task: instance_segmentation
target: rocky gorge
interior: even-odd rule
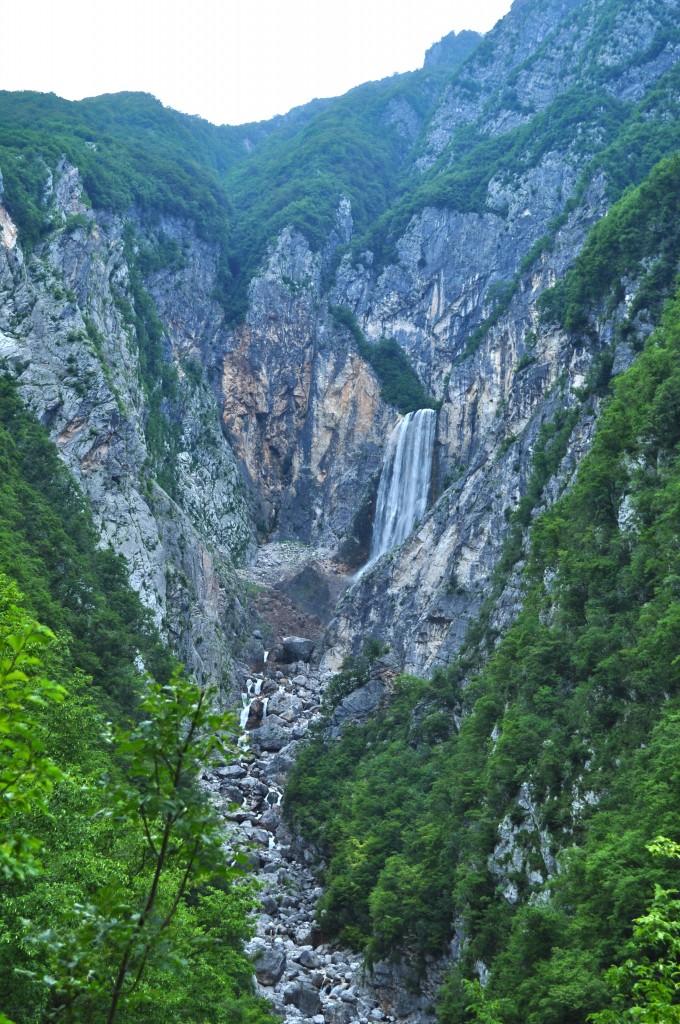
[[[519,0],[487,36],[451,34],[429,50],[423,68],[258,125],[216,128],[131,93],[71,105],[54,97],[0,98],[0,366],[56,446],[94,520],[101,542],[125,558],[128,578],[168,647],[198,681],[216,683],[220,708],[238,708],[245,739],[237,758],[202,777],[212,805],[241,843],[262,889],[256,937],[249,943],[259,991],[284,1018],[336,1024],[388,1020],[580,1022],[605,997],[580,980],[578,1009],[545,1010],[512,1003],[509,958],[543,971],[543,952],[519,953],[524,916],[565,913],[557,880],[621,778],[650,739],[674,694],[670,662],[663,691],[645,697],[652,646],[633,656],[659,595],[674,592],[674,571],[644,576],[658,556],[636,552],[672,518],[635,497],[671,471],[677,400],[671,384],[644,383],[656,420],[610,430],[629,447],[592,473],[602,484],[588,518],[581,519],[582,470],[602,458],[598,431],[650,348],[669,346],[662,308],[672,298],[679,264],[680,22],[677,0]],[[588,572],[621,572],[592,594],[566,538],[576,521],[595,551]],[[484,1017],[465,982],[492,993],[498,977],[501,1017]],[[572,925],[549,919],[545,947],[556,950]],[[421,473],[408,485],[395,467],[403,451]],[[617,953],[600,937],[595,977]],[[585,624],[600,632],[555,655]],[[630,917],[641,910],[640,895],[617,902]],[[573,710],[582,672],[590,689]],[[552,758],[560,744],[571,751],[564,765]],[[403,440],[418,421],[418,443]]]
[[[369,681],[342,701],[331,713],[324,703],[324,694],[332,675],[313,662],[314,642],[303,637],[281,637],[270,652],[265,650],[257,671],[242,669],[242,755],[236,760],[203,775],[202,782],[212,803],[245,854],[260,888],[256,935],[246,947],[254,963],[259,992],[273,1004],[274,1012],[289,1021],[309,1020],[317,1024],[347,1024],[402,1020],[410,1024],[421,1024],[432,1019],[430,1010],[443,965],[433,965],[426,989],[416,983],[416,973],[406,965],[380,963],[367,970],[360,955],[338,946],[324,935],[323,918],[316,917],[316,903],[321,894],[319,853],[299,836],[283,815],[283,797],[288,774],[295,760],[296,750],[311,727],[323,728],[330,737],[338,737],[348,721],[360,721],[374,712],[389,695],[398,662],[388,655],[374,662]]]

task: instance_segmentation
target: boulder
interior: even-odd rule
[[[295,958],[300,965],[308,969],[314,969],[318,967],[320,962],[318,955],[315,954],[311,948],[303,948]]]
[[[303,701],[298,697],[292,694],[284,693],[278,693],[269,701],[268,708],[268,713],[278,715],[288,722],[300,716],[304,708]]]
[[[221,783],[219,789],[220,794],[222,798],[232,804],[241,805],[244,795],[243,791],[235,784]]]
[[[214,769],[214,774],[225,779],[238,779],[243,778],[247,774],[246,770],[242,765],[236,764],[231,764]]]
[[[351,1024],[353,1017],[352,1012],[346,1004],[335,1002],[329,1002],[324,1007],[324,1019],[327,1024]]]
[[[251,948],[251,957],[254,962],[256,976],[259,983],[266,986],[272,986],[278,983],[283,975],[286,965],[286,954],[283,945],[268,945],[262,942],[256,942]]]
[[[295,983],[287,987],[284,993],[284,1003],[287,1005],[293,1005],[297,1007],[305,1018],[311,1018],[321,1010],[321,1002],[318,991],[313,987],[309,985],[300,983]]]
[[[250,734],[251,740],[251,744],[256,744],[261,750],[273,752],[277,752],[287,745],[290,737],[285,730],[285,723],[278,716],[272,715],[266,719],[260,728],[253,730]]]
[[[246,729],[251,730],[258,728],[262,723],[264,711],[264,700],[260,697],[255,697],[250,703],[248,716],[246,724]]]
[[[261,898],[260,902],[263,909],[270,917],[275,917],[278,913],[278,904],[272,895],[266,895]]]
[[[272,810],[264,812],[260,817],[259,823],[261,828],[269,833],[275,833],[281,822],[280,815]]]
[[[283,638],[281,643],[276,652],[276,660],[285,664],[292,664],[298,661],[308,663],[311,659],[315,646],[315,642],[311,639],[294,636],[289,636]]]

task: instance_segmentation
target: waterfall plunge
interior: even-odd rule
[[[406,539],[426,510],[431,476],[434,438],[436,422],[436,412],[431,409],[423,409],[408,414],[395,428],[390,438],[384,459],[379,485],[369,561],[362,572],[386,552]]]

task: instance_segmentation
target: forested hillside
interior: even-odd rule
[[[225,862],[223,828],[196,787],[198,768],[227,753],[236,728],[233,717],[211,715],[208,697],[176,672],[173,659],[127,581],[125,564],[109,549],[100,548],[89,512],[44,431],[23,408],[11,379],[0,379],[0,440],[2,455],[0,562],[0,865],[1,887],[0,910],[0,1006],[6,1018],[24,1024],[48,1020],[204,1021],[207,1013],[235,1021],[264,1021],[270,1014],[252,994],[251,966],[241,947],[252,930],[247,918],[255,897],[238,867]],[[165,829],[171,844],[166,854],[161,847]],[[201,734],[188,743],[192,721]],[[221,728],[224,748],[212,731]]]
[[[328,861],[318,919],[330,930],[377,962],[397,950],[415,952],[423,964],[453,940],[461,961],[446,983],[439,1008],[442,1021],[483,1020],[518,1022],[578,1021],[612,1003],[604,972],[629,957],[675,957],[670,934],[653,948],[629,946],[633,920],[642,914],[658,886],[672,889],[677,868],[670,854],[652,856],[647,847],[659,834],[677,839],[678,643],[677,487],[680,301],[676,295],[660,310],[680,267],[678,156],[662,163],[597,225],[568,276],[541,297],[542,312],[592,336],[592,312],[620,302],[623,282],[644,269],[639,290],[619,328],[619,337],[642,347],[633,323],[640,308],[662,320],[633,367],[610,382],[612,352],[575,397],[587,406],[603,395],[605,405],[589,452],[567,494],[536,518],[547,485],[561,464],[580,413],[576,404],[545,422],[535,444],[527,492],[515,510],[490,593],[454,664],[427,680],[405,677],[397,681],[386,712],[363,726],[349,724],[340,741],[327,743],[328,720],[338,702],[367,681],[365,658],[349,658],[330,692],[326,718],[297,762],[287,793],[288,813]],[[491,623],[495,605],[523,553],[522,539],[531,524],[530,553],[521,575],[522,612],[500,641]],[[675,987],[648,994],[639,1001],[649,1020],[674,1020]],[[480,975],[480,963],[490,980],[475,1003],[466,980]],[[630,1004],[632,979],[619,997],[621,1007]]]
[[[220,247],[220,263],[217,287],[228,317],[237,318],[245,312],[246,286],[260,264],[267,246],[287,224],[303,230],[315,248],[323,247],[333,224],[339,197],[349,195],[358,227],[365,228],[389,207],[408,156],[452,68],[464,60],[479,42],[477,33],[463,33],[449,47],[442,62],[417,72],[363,85],[333,102],[317,101],[272,121],[240,126],[217,126],[166,108],[151,96],[133,93],[104,96],[75,103],[36,93],[0,93],[0,157],[8,209],[21,231],[23,244],[29,251],[55,227],[44,201],[46,175],[63,156],[80,169],[87,198],[95,209],[123,214],[133,206],[152,221],[167,213],[192,220],[200,236]],[[406,124],[401,126],[398,115],[401,105],[406,107]]]

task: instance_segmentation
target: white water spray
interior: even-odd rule
[[[423,409],[408,414],[395,428],[390,438],[385,454],[378,492],[369,561],[363,571],[385,553],[407,538],[426,511],[431,477],[436,414],[433,409]]]

